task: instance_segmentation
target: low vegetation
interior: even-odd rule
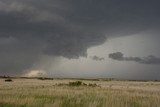
[[[77,81],[75,82],[69,82],[69,86],[79,86],[86,85],[84,86],[88,85],[86,84],[81,81]]]
[[[148,82],[126,81],[101,81],[79,80],[70,80],[64,79],[66,80],[60,79],[48,80],[42,81],[38,79],[11,79],[15,82],[7,82],[3,81],[6,79],[0,79],[0,107],[159,107],[160,103],[160,82]]]
[[[43,77],[39,77],[36,79],[43,80],[53,80],[53,78],[49,78]]]
[[[97,87],[101,87],[99,86],[98,85],[94,83],[94,84],[91,83],[87,84],[81,81],[76,81],[74,82],[69,82],[68,84],[60,83],[55,85],[60,86],[73,86],[73,87],[86,86]]]
[[[13,82],[12,79],[8,78],[9,79],[5,79],[5,82]]]
[[[57,86],[63,86],[76,87],[81,87],[79,86],[86,87],[101,87],[95,83],[94,84],[90,83],[87,84],[81,81],[72,81],[74,82],[64,83],[59,83],[54,85]]]

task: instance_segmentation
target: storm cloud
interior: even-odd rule
[[[92,56],[91,59],[97,61],[101,61],[105,60],[105,58],[96,56]]]
[[[152,55],[145,57],[124,57],[124,54],[120,52],[115,52],[117,53],[113,53],[109,54],[109,58],[114,59],[112,60],[123,61],[132,61],[137,62],[143,64],[160,64],[160,58],[157,57]]]
[[[3,74],[7,73],[12,74],[18,74],[25,70],[33,67],[44,55],[54,57],[62,56],[70,59],[74,58],[85,57],[87,56],[87,49],[94,46],[101,45],[109,38],[120,36],[125,36],[138,33],[152,28],[158,28],[160,20],[159,10],[159,6],[160,2],[157,0],[133,0],[121,0],[123,1],[115,0],[87,0],[89,1],[83,0],[29,0],[0,0],[0,60],[1,58],[0,67],[0,72]]]

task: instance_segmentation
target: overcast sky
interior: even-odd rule
[[[134,79],[160,79],[160,12],[160,0],[0,0],[0,75],[27,76],[36,76],[40,74],[42,75],[56,77],[70,77],[93,78],[111,78]]]

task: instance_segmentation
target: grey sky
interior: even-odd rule
[[[132,56],[144,57],[150,55],[160,57],[159,41],[160,15],[160,1],[158,0],[87,0],[17,0],[0,0],[0,70],[0,75],[23,75],[24,73],[32,71],[34,69],[39,70],[43,70],[50,73],[51,72],[55,73],[55,68],[64,64],[63,60],[67,61],[68,63],[73,60],[80,61],[82,57],[87,60],[82,63],[86,63],[86,69],[78,69],[79,67],[74,68],[67,71],[57,70],[58,75],[69,75],[74,73],[76,74],[71,76],[85,76],[96,77],[103,75],[101,71],[108,72],[107,68],[104,67],[107,66],[107,63],[99,61],[88,59],[88,57],[96,56],[100,58],[106,58],[109,53],[118,52],[117,50],[113,51],[109,48],[107,53],[106,50],[101,50],[97,49],[93,55],[90,55],[88,50],[95,47],[105,44],[112,39],[118,40],[115,38],[126,38],[127,41],[123,41],[129,46],[124,48],[120,46],[116,46],[116,49],[128,56]],[[97,66],[102,63],[103,63],[99,71],[89,72],[91,71],[90,67],[92,64]],[[149,46],[146,48],[136,46],[142,44],[135,38],[140,37],[146,46]],[[129,41],[128,43],[127,37],[131,37],[133,42],[138,43],[131,46]],[[131,50],[137,50],[140,52],[135,51],[132,53],[127,53],[130,47],[135,47]],[[110,74],[122,75],[124,73],[117,73],[112,70]],[[151,68],[156,69],[156,71],[160,71],[160,69],[153,66]],[[110,63],[112,63],[116,65],[116,61],[110,60]],[[152,52],[147,54],[146,55],[146,50]],[[115,48],[114,43],[112,45],[108,45]],[[141,73],[146,70],[140,69]],[[126,65],[127,69],[130,65]],[[145,42],[150,41],[150,44]],[[106,48],[107,46],[101,46]],[[106,77],[109,75],[106,73]],[[151,77],[154,79],[154,76]],[[117,43],[122,41],[118,41]],[[77,66],[79,65],[77,62]]]

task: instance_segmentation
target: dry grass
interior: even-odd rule
[[[4,79],[0,79],[0,107],[159,107],[160,105],[160,82],[144,82],[122,81],[94,81],[82,80],[83,82],[87,84],[91,83],[92,84],[96,84],[101,87],[78,86],[78,87],[74,86],[74,87],[65,85],[61,85],[59,86],[55,84],[61,84],[59,83],[67,84],[70,82],[77,81],[75,80],[48,80],[26,79],[13,79],[14,82],[5,82]]]

